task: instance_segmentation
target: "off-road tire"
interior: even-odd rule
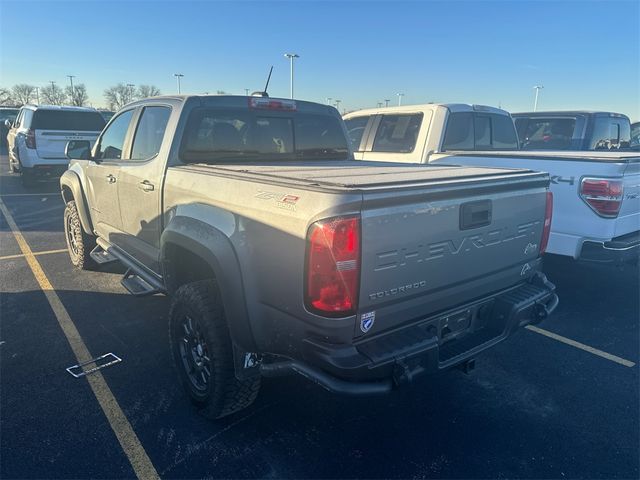
[[[81,270],[90,270],[95,268],[96,264],[90,256],[90,252],[96,246],[95,237],[87,234],[83,230],[75,201],[71,201],[66,204],[64,215],[64,230],[67,247],[71,262],[74,267]],[[75,245],[72,245],[71,236],[75,239]]]
[[[235,375],[232,343],[219,291],[215,280],[204,280],[180,286],[173,296],[169,316],[169,331],[171,351],[180,380],[192,401],[204,416],[211,419],[216,419],[232,414],[249,406],[257,397],[260,386],[260,377],[256,376],[243,380],[238,380]],[[197,326],[207,354],[210,373],[208,382],[198,389],[188,375],[193,375],[194,369],[189,367],[186,356],[196,354],[188,347],[193,344],[185,341],[189,335],[185,333],[185,320],[188,316]]]

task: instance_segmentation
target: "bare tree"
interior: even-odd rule
[[[16,103],[21,105],[29,103],[31,99],[35,93],[35,87],[31,85],[25,84],[18,84],[12,87],[12,94],[14,99]]]
[[[121,108],[125,105],[133,100],[133,93],[131,88],[124,84],[120,83],[116,85],[108,88],[104,90],[104,97],[110,110],[117,110]]]
[[[71,86],[67,86],[65,90],[66,95],[70,102],[74,106],[84,106],[88,101],[88,96],[86,88],[84,84],[81,83],[74,86],[72,91]]]
[[[7,106],[12,106],[16,103],[13,97],[11,90],[10,90],[6,88],[0,87],[0,105]]]
[[[41,88],[40,90],[40,94],[45,104],[56,105],[62,105],[66,102],[67,96],[63,89],[54,83]]]
[[[137,98],[147,98],[161,95],[161,91],[156,86],[152,85],[139,85],[137,92]]]

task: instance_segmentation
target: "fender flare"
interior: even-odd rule
[[[257,351],[246,304],[245,292],[238,260],[234,249],[227,235],[215,227],[202,221],[189,217],[175,216],[164,230],[160,238],[161,252],[160,256],[163,268],[163,275],[167,291],[171,294],[179,287],[172,278],[171,269],[172,260],[168,257],[171,245],[185,249],[202,259],[214,273],[219,288],[232,341],[246,351],[251,352]]]
[[[85,233],[93,236],[93,227],[86,198],[83,191],[80,179],[77,173],[71,170],[66,170],[60,178],[60,184],[62,197],[65,204],[73,200],[75,200],[82,227]]]

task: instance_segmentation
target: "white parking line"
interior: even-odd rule
[[[548,331],[532,325],[529,325],[524,328],[547,337],[558,341],[598,356],[627,367],[634,367],[635,363],[617,356],[589,346],[576,341]]]

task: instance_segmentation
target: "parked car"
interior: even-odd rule
[[[391,160],[401,162],[469,165],[508,168],[529,168],[550,173],[554,204],[553,224],[547,252],[588,261],[612,263],[637,262],[640,249],[640,153],[617,151],[608,152],[530,151],[519,151],[516,131],[508,112],[490,107],[455,104],[429,104],[366,110],[350,113],[344,117],[350,137],[356,150],[356,158],[363,160]]]
[[[460,365],[470,368],[474,357],[526,324],[539,322],[553,311],[558,302],[553,286],[539,269],[550,229],[551,199],[548,174],[519,169],[407,165],[353,161],[341,116],[333,107],[308,102],[260,97],[210,96],[155,97],[132,103],[116,114],[91,151],[89,141],[69,141],[70,167],[60,180],[65,204],[64,225],[71,262],[79,269],[117,259],[128,268],[122,283],[134,296],[161,292],[171,295],[169,318],[170,344],[180,377],[193,402],[209,417],[222,417],[245,407],[256,398],[262,377],[296,372],[331,391],[352,394],[384,393],[418,375]]]
[[[629,149],[631,137],[630,128],[630,120],[626,115],[610,112],[574,111],[556,111],[552,112],[538,112],[516,113],[512,115],[523,150],[619,150]]]
[[[19,108],[5,107],[0,107],[0,146],[6,146],[6,137],[8,133],[9,129],[7,125],[7,120],[9,125],[11,125],[17,116]]]
[[[105,125],[104,119],[95,109],[82,107],[57,106],[45,105],[25,105],[20,110],[17,117],[13,123],[6,121],[6,125],[9,130],[7,137],[10,170],[21,174],[22,181],[25,186],[32,186],[36,181],[57,178],[67,168],[68,160],[65,154],[65,145],[68,140],[86,140],[93,143]]]

